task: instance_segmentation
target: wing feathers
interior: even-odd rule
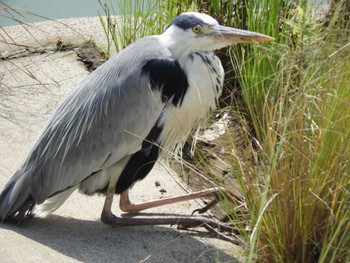
[[[162,47],[156,38],[149,37],[136,42],[112,58],[100,67],[79,84],[65,100],[57,107],[32,150],[22,169],[31,171],[31,191],[37,202],[42,202],[51,195],[64,189],[77,185],[91,174],[141,149],[142,142],[157,121],[165,105],[162,100],[161,89],[150,89],[151,85],[150,79],[156,75],[158,70],[169,75],[175,64],[172,60],[170,52]],[[147,62],[158,58],[171,61],[162,69],[158,67],[148,67],[151,71],[142,70]],[[110,153],[112,155],[106,163],[106,158]]]
[[[153,131],[157,132],[157,138],[161,131],[153,128],[160,117],[164,108],[169,102],[177,106],[181,105],[188,86],[186,75],[177,62],[172,59],[170,51],[161,46],[157,38],[148,37],[134,43],[101,66],[76,87],[66,99],[62,101],[52,115],[29,155],[27,159],[17,172],[16,178],[11,178],[12,182],[21,179],[25,184],[21,184],[21,189],[26,189],[26,195],[30,195],[37,203],[41,203],[53,195],[71,187],[75,187],[92,174],[113,164],[124,158],[141,150],[151,146],[146,143],[142,146],[144,139],[149,135],[151,141],[155,140]],[[21,206],[17,201],[0,206],[3,211],[19,211]],[[158,158],[159,147],[153,147],[147,156],[152,163]],[[148,166],[142,176],[146,175],[154,164]],[[27,197],[23,196],[17,200],[24,200],[22,206],[26,204]],[[12,188],[6,190],[5,196],[11,195]],[[145,158],[137,155],[135,157]],[[23,175],[26,179],[22,180]]]

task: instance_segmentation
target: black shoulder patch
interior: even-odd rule
[[[115,193],[119,194],[128,189],[133,185],[136,181],[144,179],[153,167],[158,158],[160,149],[157,143],[157,140],[162,130],[162,127],[158,127],[156,123],[148,135],[144,140],[142,144],[142,149],[132,155],[130,159],[125,167],[122,172],[119,178],[117,183]]]
[[[152,90],[160,90],[162,93],[162,98],[163,102],[165,102],[172,98],[172,104],[176,106],[181,106],[184,97],[188,88],[188,82],[186,74],[177,61],[166,59],[152,59],[145,64],[142,69],[142,74],[148,74],[151,82],[151,86]]]

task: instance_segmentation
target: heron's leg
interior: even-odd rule
[[[115,193],[115,189],[117,181],[117,179],[119,178],[111,177],[106,194],[106,196],[103,208],[101,215],[101,221],[106,224],[112,224],[117,218],[112,212],[111,210],[113,199]]]
[[[225,231],[231,233],[236,233],[236,229],[229,225],[224,224],[213,220],[208,218],[198,217],[188,216],[190,217],[181,217],[159,218],[119,218],[114,215],[111,211],[111,207],[115,190],[117,180],[111,179],[108,187],[105,201],[103,209],[101,216],[101,221],[114,227],[123,226],[152,225],[175,225],[180,226],[184,228],[191,228],[201,226],[205,228],[210,232],[218,236],[219,238],[238,244],[237,241],[229,236],[223,234],[219,231]],[[123,200],[127,203],[131,204],[128,195],[128,191],[123,192]],[[204,197],[201,194],[200,197]]]
[[[135,204],[130,201],[129,196],[129,190],[125,190],[125,191],[121,193],[119,206],[122,211],[132,213],[136,213],[143,210],[164,205],[185,201],[190,200],[196,199],[204,197],[211,197],[220,195],[225,189],[218,187],[209,189],[178,196],[171,197],[148,201],[147,202]],[[202,213],[203,213],[213,206],[214,202],[211,202],[212,205],[208,208],[204,206],[203,210],[197,210]],[[215,200],[215,205],[217,203]]]

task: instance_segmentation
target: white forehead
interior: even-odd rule
[[[194,16],[200,19],[205,23],[209,24],[210,25],[217,25],[218,23],[214,18],[208,15],[203,13],[193,12],[185,12],[180,15],[186,15],[186,14]]]

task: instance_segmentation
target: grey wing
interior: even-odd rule
[[[31,192],[36,201],[40,203],[54,194],[65,190],[80,183],[91,174],[105,168],[108,164],[116,162],[126,156],[134,153],[140,149],[142,142],[156,122],[164,107],[160,90],[151,90],[149,75],[142,73],[142,65],[147,61],[147,57],[159,56],[159,49],[143,54],[146,59],[139,60],[132,47],[107,62],[84,80],[56,109],[25,163],[21,168],[31,175]],[[165,50],[163,56],[169,56]]]

